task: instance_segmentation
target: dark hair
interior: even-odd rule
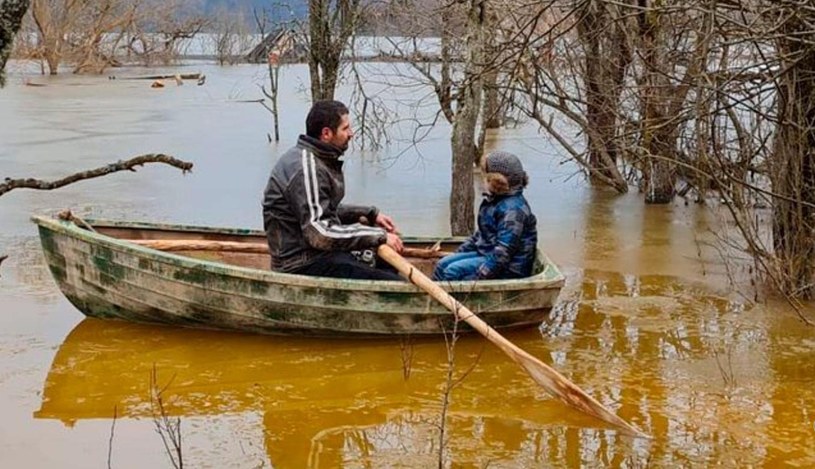
[[[314,103],[306,119],[306,131],[307,135],[313,138],[319,138],[324,127],[336,132],[341,122],[343,115],[349,114],[349,110],[342,102],[326,100]]]

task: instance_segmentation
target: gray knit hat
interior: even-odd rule
[[[504,175],[508,180],[510,187],[514,188],[524,185],[526,178],[526,174],[518,157],[511,153],[503,151],[494,151],[487,156],[485,166],[486,173],[495,172]]]

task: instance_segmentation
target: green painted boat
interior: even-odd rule
[[[93,231],[71,222],[49,217],[35,216],[46,262],[61,291],[73,305],[89,317],[200,328],[246,331],[269,334],[328,336],[373,336],[438,334],[453,330],[455,319],[447,309],[411,283],[323,278],[279,273],[269,270],[270,260],[268,253],[237,249],[197,249],[194,245],[210,243],[234,246],[256,246],[265,244],[265,233],[255,230],[173,225],[123,221],[87,220]],[[444,288],[496,329],[538,325],[546,318],[564,283],[564,277],[555,265],[539,250],[534,276],[525,279],[445,283]],[[406,247],[427,248],[439,242],[442,251],[452,251],[463,239],[404,238]],[[187,243],[191,249],[168,252],[144,246],[161,242]],[[431,272],[435,259],[407,258],[422,271]],[[458,329],[469,329],[464,323]]]

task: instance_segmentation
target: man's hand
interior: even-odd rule
[[[386,244],[398,253],[401,253],[403,250],[403,243],[399,236],[393,233],[387,233],[387,239]]]
[[[396,233],[397,230],[392,218],[386,215],[379,213],[376,218],[375,222],[376,226],[378,226],[384,229],[389,233]]]

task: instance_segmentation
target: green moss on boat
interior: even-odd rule
[[[137,245],[128,240],[202,240],[259,243],[265,242],[265,235],[259,231],[132,222],[90,221],[96,231],[92,232],[67,221],[37,216],[32,219],[38,225],[45,259],[61,291],[84,314],[91,317],[202,328],[247,331],[270,334],[295,334],[325,336],[370,336],[439,334],[452,329],[454,321],[452,314],[410,283],[320,278],[278,273],[269,270],[269,254],[237,252],[188,251],[169,253]],[[521,327],[540,324],[551,309],[564,283],[564,277],[553,263],[539,251],[535,275],[525,279],[447,283],[445,288],[495,328]],[[439,238],[405,238],[406,246],[432,246]],[[442,244],[443,249],[453,250],[462,239],[445,239]],[[432,269],[432,261],[412,260],[426,271]]]

